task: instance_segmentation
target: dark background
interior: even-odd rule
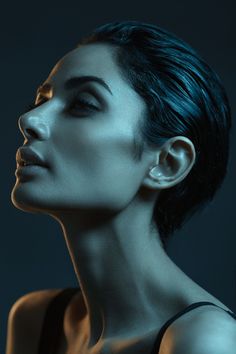
[[[156,24],[173,32],[191,44],[221,76],[230,99],[234,121],[231,136],[231,147],[228,174],[213,203],[200,214],[193,217],[168,243],[168,254],[189,276],[236,313],[236,298],[235,219],[234,202],[236,195],[235,183],[236,179],[235,130],[235,63],[236,59],[235,36],[235,10],[233,1],[164,1],[127,2],[91,2],[86,3],[77,1],[52,2],[10,3],[9,8],[1,9],[0,29],[1,67],[1,155],[2,159],[1,178],[1,232],[0,265],[1,296],[0,307],[0,353],[5,352],[6,330],[8,312],[15,301],[24,294],[38,289],[63,288],[78,285],[60,227],[54,220],[46,216],[25,213],[12,206],[9,195],[15,182],[15,154],[18,147],[24,142],[17,126],[17,120],[27,104],[34,99],[36,88],[45,80],[53,66],[64,54],[73,49],[81,37],[97,26],[115,20],[139,20]]]

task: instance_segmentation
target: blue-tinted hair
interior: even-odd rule
[[[102,43],[110,45],[115,48],[115,59],[125,78],[136,92],[143,98],[146,104],[146,116],[139,123],[138,129],[140,135],[137,153],[139,159],[145,146],[159,147],[172,137],[181,135],[187,137],[193,142],[196,152],[195,162],[189,174],[179,183],[171,188],[162,190],[155,204],[153,212],[153,220],[159,231],[164,247],[166,247],[166,240],[176,229],[180,229],[187,220],[196,212],[202,210],[205,205],[210,202],[221,185],[227,171],[229,144],[229,134],[231,126],[231,118],[230,109],[226,93],[218,76],[200,56],[186,43],[171,33],[155,25],[136,21],[116,21],[98,27],[78,43],[78,48],[81,44]]]

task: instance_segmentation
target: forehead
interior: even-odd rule
[[[78,48],[74,49],[61,58],[52,71],[53,74],[59,73],[68,73],[66,72],[77,73],[79,69],[79,71],[83,71],[89,70],[90,72],[95,74],[98,70],[100,74],[106,74],[107,71],[113,71],[118,69],[115,64],[113,57],[112,59],[113,48],[103,44],[89,44],[87,45],[82,45]]]
[[[114,48],[110,46],[102,44],[87,44],[74,49],[68,53],[58,61],[50,73],[46,81],[48,83],[55,87],[60,86],[69,78],[84,75],[101,77],[109,86],[111,88],[113,87],[116,92],[122,90],[128,91],[134,95],[135,93],[123,76],[113,56]]]

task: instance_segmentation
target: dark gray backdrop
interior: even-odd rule
[[[234,8],[233,1],[210,1],[164,0],[166,1],[124,2],[89,2],[87,6],[82,2],[36,2],[10,4],[8,8],[2,9],[0,25],[1,30],[1,117],[1,225],[0,270],[1,289],[0,314],[0,351],[5,353],[5,344],[7,317],[10,307],[21,296],[31,291],[40,289],[69,287],[78,285],[59,225],[47,216],[28,214],[14,208],[10,200],[10,193],[15,181],[15,150],[24,142],[17,126],[17,120],[27,103],[34,99],[36,87],[45,80],[51,69],[58,59],[75,46],[81,36],[100,24],[115,20],[140,20],[156,24],[172,31],[191,44],[221,76],[229,96],[234,117],[235,109],[235,62],[236,58]],[[236,312],[235,255],[236,242],[235,235],[235,169],[236,163],[235,152],[235,126],[232,133],[229,168],[227,176],[213,203],[202,213],[194,217],[180,232],[176,232],[168,245],[168,253],[181,268],[198,283]]]

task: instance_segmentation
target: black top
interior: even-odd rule
[[[39,343],[38,354],[55,354],[58,349],[59,341],[60,336],[63,334],[63,324],[64,312],[68,303],[72,297],[76,292],[80,291],[80,288],[65,288],[55,296],[49,304],[46,311],[42,327],[41,332]],[[188,306],[184,309],[173,316],[168,320],[164,324],[161,328],[156,337],[154,345],[150,354],[157,354],[160,347],[161,343],[164,333],[169,325],[179,317],[197,307],[210,304],[219,307],[219,306],[207,301],[203,301],[199,302],[196,302]],[[231,311],[220,308],[227,312],[236,320],[236,315]]]

